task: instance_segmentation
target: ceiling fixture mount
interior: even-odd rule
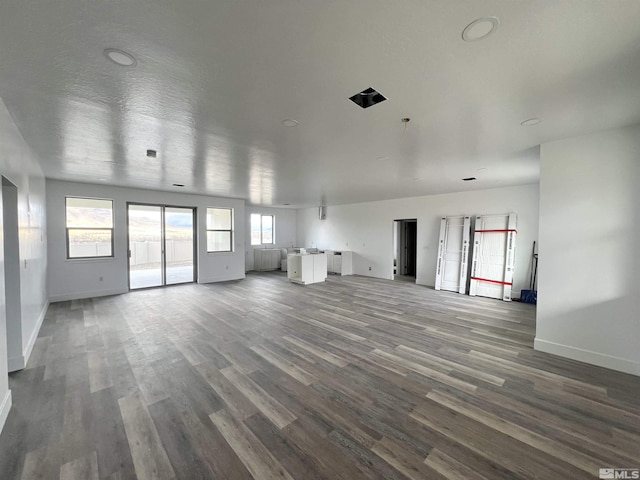
[[[401,136],[401,138],[403,138],[406,131],[407,125],[410,121],[410,118],[406,117],[404,118],[402,118],[401,121],[403,124],[403,130]]]
[[[350,97],[349,99],[359,106],[364,109],[382,102],[388,99],[374,89],[370,87]]]
[[[532,126],[537,125],[542,122],[540,118],[531,118],[521,122],[522,127],[523,126]]]
[[[176,187],[184,187],[184,184],[177,183],[173,183],[173,186]]]
[[[466,181],[475,181],[476,179],[476,177],[466,177],[468,178],[464,178],[461,180]]]
[[[156,158],[157,156],[157,151],[152,149],[148,149],[146,152],[146,156],[150,158]]]
[[[462,33],[462,39],[467,42],[476,41],[485,38],[497,30],[500,25],[500,20],[496,17],[491,16],[489,17],[483,17],[475,20],[465,27]]]
[[[284,119],[282,122],[282,124],[286,127],[295,127],[299,125],[299,122],[295,120],[291,119]]]
[[[111,61],[120,66],[127,67],[133,67],[137,65],[137,60],[130,54],[122,50],[111,48],[107,48],[103,52],[107,59]]]

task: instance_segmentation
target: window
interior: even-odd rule
[[[90,258],[113,257],[113,200],[66,197],[66,208],[67,258]]]
[[[251,214],[251,245],[271,244],[275,244],[274,227],[274,216],[272,215]]]
[[[232,235],[233,231],[233,210],[228,208],[207,208],[207,252],[231,252],[233,241]]]

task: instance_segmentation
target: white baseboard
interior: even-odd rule
[[[117,289],[104,290],[81,292],[69,294],[57,295],[50,295],[49,300],[52,303],[75,300],[100,297],[104,296],[117,295],[128,293],[128,289],[117,288]]]
[[[5,395],[4,399],[0,405],[0,433],[4,426],[10,410],[12,405],[12,401],[11,390],[8,390]]]
[[[47,312],[49,305],[49,301],[47,301],[42,309],[26,346],[23,351],[21,356],[8,358],[8,371],[12,372],[24,369],[27,364],[38,336],[41,327]]]
[[[534,349],[540,351],[560,356],[625,373],[633,375],[640,376],[640,363],[627,359],[608,355],[592,351],[535,338],[534,343]]]
[[[199,278],[198,281],[199,284],[211,283],[218,282],[238,280],[241,280],[246,278],[246,274],[245,276],[244,274],[239,276],[235,275],[211,277]]]
[[[40,329],[48,311],[49,303],[48,299],[41,312],[37,321],[34,329],[28,342],[23,354],[24,362],[24,366],[26,367],[34,346],[39,334]]]

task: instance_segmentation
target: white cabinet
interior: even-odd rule
[[[288,277],[291,282],[299,283],[303,285],[325,281],[327,276],[327,255],[322,253],[316,254],[289,254],[287,260],[287,269]]]
[[[261,271],[278,270],[280,267],[281,253],[281,249],[254,249],[254,270]]]
[[[328,272],[340,275],[353,275],[353,261],[352,259],[353,255],[351,251],[326,251],[327,257],[327,268]]]

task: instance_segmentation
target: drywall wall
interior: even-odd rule
[[[24,141],[8,112],[4,104],[0,101],[0,174],[17,187],[17,205],[10,206],[17,209],[20,267],[17,279],[15,271],[10,271],[10,277],[5,278],[4,257],[4,244],[0,250],[1,260],[0,271],[0,429],[4,424],[11,405],[11,399],[8,383],[7,371],[22,368],[26,365],[48,306],[48,298],[46,278],[47,263],[45,197],[45,183],[43,174],[37,160]],[[4,284],[13,282],[20,282],[20,325],[12,330],[14,337],[7,339]],[[8,359],[7,342],[11,342],[14,347],[18,345],[18,349],[11,349],[17,354]]]
[[[245,268],[247,272],[254,269],[254,255],[253,250],[256,248],[286,248],[295,246],[296,236],[296,226],[297,218],[295,209],[275,208],[247,205],[245,209],[246,214],[245,223],[246,234],[245,235]],[[250,215],[254,213],[257,214],[274,216],[275,246],[251,246]]]
[[[640,125],[546,144],[541,146],[540,257],[536,349],[630,373],[640,375],[640,255]]]
[[[319,220],[317,208],[298,210],[297,245],[325,249],[352,250],[354,254],[354,273],[382,278],[391,278],[393,270],[393,221],[400,219],[417,219],[417,269],[416,282],[423,285],[434,286],[441,216],[488,214],[497,214],[515,212],[518,216],[518,230],[514,284],[514,296],[518,296],[521,288],[528,288],[529,267],[532,242],[537,239],[539,194],[538,184],[440,195],[416,197],[402,199],[327,207],[325,220]]]
[[[128,291],[128,255],[126,211],[128,202],[191,207],[197,208],[197,266],[199,283],[204,283],[244,278],[245,271],[244,258],[245,225],[244,200],[126,188],[110,186],[47,180],[47,207],[48,223],[50,301],[58,301],[124,293]],[[114,203],[114,257],[97,259],[66,259],[65,196],[74,196],[113,199]],[[206,253],[206,207],[225,207],[234,209],[234,251],[229,253]]]
[[[2,181],[2,210],[4,257],[4,274],[7,279],[20,279],[22,267],[20,260],[20,228],[18,214],[19,207],[18,202],[18,191],[16,186],[3,176]],[[22,301],[21,297],[21,286],[19,281],[7,281],[4,286],[6,323],[7,329],[7,344],[9,364],[9,371],[14,371],[25,367],[20,360],[23,355],[22,315],[21,308]]]

